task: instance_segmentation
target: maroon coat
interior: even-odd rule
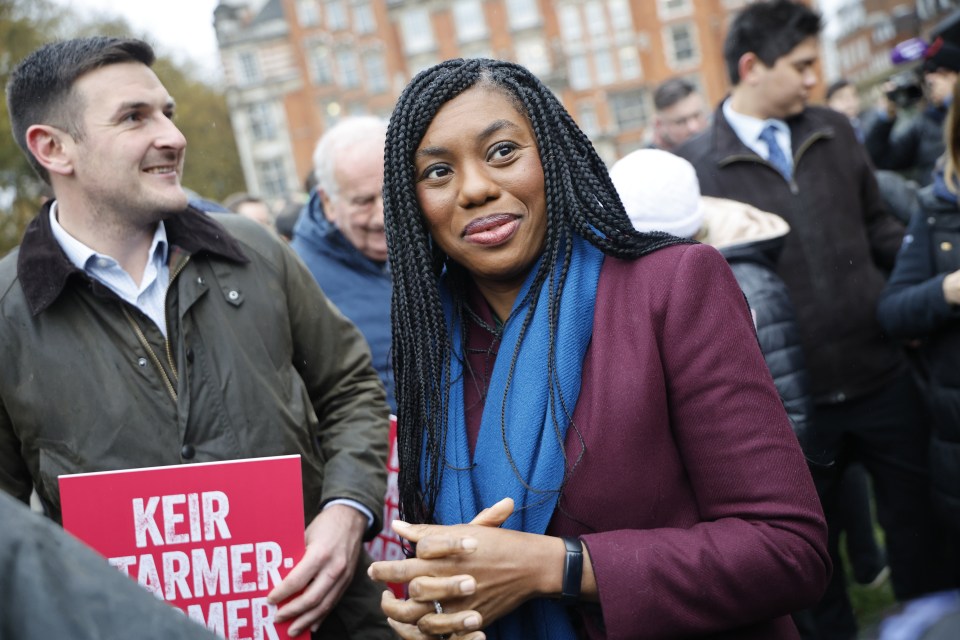
[[[635,261],[605,258],[598,286],[593,338],[584,361],[582,387],[566,442],[566,455],[571,464],[582,454],[547,531],[548,535],[579,535],[588,548],[599,589],[604,631],[590,605],[582,608],[590,638],[660,638],[701,636],[766,639],[799,637],[787,613],[810,606],[820,598],[830,573],[824,518],[808,469],[763,359],[743,295],[722,256],[706,245],[682,245],[663,249]],[[474,436],[480,424],[475,384],[465,381],[468,428]],[[491,336],[472,327],[469,347],[485,349]],[[477,375],[484,378],[485,354],[473,354],[471,364]]]

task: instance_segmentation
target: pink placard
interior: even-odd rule
[[[289,623],[274,623],[275,606],[266,603],[266,596],[304,555],[304,523],[300,456],[277,457],[59,476],[59,484],[64,528],[106,557],[111,564],[162,600],[183,610],[188,616],[224,638],[259,640],[288,639]]]

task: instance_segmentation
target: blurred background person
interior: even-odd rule
[[[289,242],[293,241],[294,229],[304,206],[302,198],[300,199],[289,197],[284,202],[275,220],[275,229],[280,237]]]
[[[908,222],[918,187],[917,183],[897,172],[889,170],[875,170],[874,173],[883,202],[887,210],[904,224]],[[840,79],[835,81],[828,87],[825,98],[828,107],[847,116],[860,142],[864,142],[864,138],[860,95],[855,86],[845,79]]]
[[[790,227],[781,217],[734,200],[701,196],[695,169],[685,159],[657,150],[637,150],[614,163],[610,173],[629,217],[639,231],[661,231],[692,238],[717,248],[727,260],[752,310],[762,352],[801,445],[808,449],[809,423],[813,409],[808,376],[795,310],[786,285],[776,272],[780,254]],[[845,545],[856,582],[876,587],[884,583],[889,575],[884,553],[875,535],[871,508],[869,480],[862,465],[853,463],[845,470],[840,490],[843,505],[841,529],[846,532]]]
[[[320,137],[313,156],[316,187],[299,216],[291,245],[304,261],[328,297],[362,332],[370,347],[374,365],[386,388],[388,404],[396,412],[393,376],[389,363],[391,321],[390,308],[392,286],[387,254],[382,195],[386,122],[373,116],[352,116],[341,120]]]
[[[702,242],[717,248],[727,261],[750,306],[761,349],[782,401],[801,445],[805,444],[812,408],[808,377],[793,305],[785,284],[776,273],[776,266],[789,225],[780,217],[740,202],[701,196],[695,169],[687,160],[661,150],[641,149],[629,154],[611,166],[610,175],[634,228],[642,232],[662,231]]]
[[[779,0],[747,4],[733,20],[724,43],[724,55],[733,89],[714,114],[712,126],[677,151],[695,165],[703,194],[743,201],[783,217],[790,226],[776,271],[786,284],[795,307],[815,405],[807,453],[821,463],[811,467],[827,518],[834,571],[825,595],[808,616],[804,631],[808,638],[855,639],[858,625],[847,593],[846,575],[839,551],[843,506],[840,490],[841,474],[853,460],[861,460],[870,472],[876,491],[879,518],[884,528],[894,593],[900,600],[953,586],[943,564],[943,549],[947,544],[931,503],[927,467],[930,427],[924,404],[899,344],[885,335],[876,319],[876,305],[904,234],[902,226],[884,210],[871,165],[847,118],[830,109],[807,105],[818,80],[820,16],[805,3]]]
[[[960,535],[960,225],[960,211],[957,194],[960,183],[960,112],[956,100],[960,95],[956,86],[945,129],[946,147],[944,167],[936,171],[933,184],[921,189],[918,195],[918,208],[912,217],[892,274],[879,302],[878,317],[885,330],[893,337],[919,341],[918,362],[926,398],[933,414],[935,427],[932,439],[931,470],[936,504],[956,535]]]
[[[701,94],[691,82],[681,77],[673,77],[664,81],[655,89],[654,96],[655,115],[653,127],[653,138],[652,147],[672,152],[689,138],[703,130],[707,125],[707,106]]]
[[[877,108],[865,128],[864,143],[877,169],[901,171],[922,186],[932,183],[934,166],[944,150],[943,125],[947,110],[951,103],[960,65],[960,9],[939,23],[931,33],[932,41],[926,49],[919,71],[925,100],[919,113],[908,122],[898,126],[899,114],[909,93],[909,76],[900,74],[883,85]]]
[[[847,80],[842,78],[830,84],[826,91],[825,98],[828,107],[847,116],[856,133],[859,140],[863,142],[863,133],[860,121],[861,109],[861,101],[857,88]]]
[[[246,193],[236,193],[227,197],[223,202],[223,206],[233,212],[253,220],[270,229],[275,230],[274,224],[275,216],[269,204],[260,198]]]

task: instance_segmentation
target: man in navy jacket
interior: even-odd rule
[[[393,378],[389,362],[391,279],[388,265],[382,201],[384,150],[386,123],[378,118],[365,116],[344,118],[321,137],[314,153],[314,169],[318,184],[294,229],[293,248],[304,261],[330,300],[360,329],[370,346],[374,365],[384,384],[391,409],[396,412]]]

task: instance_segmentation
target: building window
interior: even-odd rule
[[[579,42],[583,37],[582,24],[578,5],[568,5],[560,6],[559,22],[562,39],[566,42],[570,43]]]
[[[256,162],[256,169],[260,188],[263,195],[270,198],[277,197],[284,197],[287,193],[287,187],[284,163],[282,158],[277,157],[270,159]]]
[[[609,0],[607,5],[610,13],[610,18],[611,24],[614,30],[619,33],[624,32],[633,32],[633,20],[628,0]]]
[[[432,51],[435,47],[432,25],[429,11],[422,7],[413,7],[401,15],[400,24],[405,54],[413,55]]]
[[[587,28],[594,41],[604,38],[607,34],[607,29],[606,18],[603,5],[600,1],[595,0],[586,4],[585,9],[585,13]]]
[[[486,20],[480,0],[457,0],[453,5],[453,15],[458,39],[462,42],[468,42],[484,38],[487,34]]]
[[[253,139],[258,142],[276,139],[277,131],[270,103],[264,102],[248,105],[247,112],[250,133]]]
[[[577,117],[578,124],[582,131],[589,137],[594,136],[600,133],[600,129],[599,122],[595,106],[592,101],[582,101],[577,104],[578,119]]]
[[[356,88],[360,86],[361,82],[359,64],[356,52],[351,49],[339,49],[336,53],[336,58],[338,73],[338,84],[344,88]]]
[[[348,28],[348,15],[344,0],[329,0],[326,4],[326,16],[327,28],[332,31],[344,30]]]
[[[598,84],[603,85],[607,85],[615,82],[617,78],[615,67],[613,63],[613,58],[608,47],[600,47],[594,51],[593,59]]]
[[[319,25],[319,12],[317,4],[317,0],[297,0],[296,7],[297,18],[300,25],[306,27],[312,27]]]
[[[239,54],[238,59],[238,63],[240,84],[250,84],[258,82],[261,78],[261,74],[258,60],[255,52],[244,52]]]
[[[631,45],[620,47],[617,51],[617,56],[619,61],[620,73],[621,80],[629,80],[639,78],[642,74],[641,64],[638,52],[636,47]]]
[[[514,29],[523,29],[540,25],[541,20],[536,0],[506,0],[508,18],[510,27]]]
[[[386,67],[383,56],[378,52],[368,52],[363,55],[363,63],[366,79],[367,90],[373,94],[383,93],[387,91],[388,87],[388,76]]]
[[[333,84],[334,80],[333,70],[331,62],[330,50],[327,46],[320,44],[314,44],[307,47],[308,55],[308,63],[313,84],[318,85],[328,85]]]
[[[648,118],[647,113],[647,101],[646,92],[643,88],[610,95],[608,98],[611,109],[618,128],[620,131],[642,128],[646,123]]]
[[[658,14],[661,19],[668,19],[680,16],[690,15],[691,9],[691,0],[658,0]]]
[[[570,87],[575,90],[580,90],[588,88],[592,85],[592,81],[588,63],[586,56],[582,54],[573,54],[568,56],[568,74]]]
[[[373,33],[376,29],[376,21],[370,1],[365,0],[360,2],[356,2],[353,7],[354,31],[359,34],[366,34]]]
[[[667,26],[665,30],[666,49],[671,64],[675,66],[681,66],[696,62],[699,58],[695,27],[690,23]]]
[[[549,57],[546,45],[543,40],[539,39],[526,39],[516,42],[516,50],[517,62],[525,67],[538,76],[546,75],[550,72],[551,66]]]
[[[459,52],[464,59],[480,59],[478,58],[492,59],[495,57],[491,49],[486,46],[474,46],[470,47],[466,47]]]

